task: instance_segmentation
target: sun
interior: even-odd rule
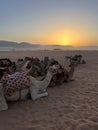
[[[71,43],[71,39],[69,38],[61,37],[59,40],[60,45],[70,45]]]

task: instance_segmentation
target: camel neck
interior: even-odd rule
[[[70,69],[69,74],[68,72],[69,76],[69,79],[73,79],[72,78],[74,71],[74,67],[73,65]]]
[[[27,62],[27,60],[25,60],[21,63],[16,63],[16,70],[19,71],[20,71],[23,66],[25,66],[25,65]]]
[[[73,72],[74,71],[74,67],[73,65],[70,69],[70,72]]]
[[[46,76],[44,80],[42,82],[43,86],[48,86],[51,80],[52,76],[52,74],[48,71]]]

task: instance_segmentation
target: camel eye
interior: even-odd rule
[[[53,71],[53,68],[50,68],[51,71]]]

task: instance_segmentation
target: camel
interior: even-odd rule
[[[33,77],[26,74],[22,72],[17,72],[12,75],[10,75],[7,77],[7,81],[5,83],[5,88],[2,82],[0,84],[0,111],[5,110],[9,109],[8,108],[7,100],[8,101],[12,101],[23,100],[27,99],[27,96],[30,92],[31,98],[33,101],[37,99],[48,95],[48,92],[46,90],[53,76],[54,75],[56,74],[58,69],[59,69],[59,65],[52,65],[54,66],[50,66],[48,70],[47,74],[44,80],[40,81]],[[22,77],[22,79],[20,78],[16,78],[15,80],[15,77],[18,73],[18,77],[19,75],[20,77],[24,75],[25,77],[25,81]],[[14,84],[17,83],[18,85],[13,87],[13,83],[12,85],[11,82],[14,82]],[[6,86],[9,85],[8,82],[9,84],[10,82],[10,86]],[[28,85],[26,82],[27,79]],[[29,79],[29,83],[28,81]],[[15,81],[16,79],[16,82]]]
[[[65,71],[65,75],[66,75],[64,80],[65,82],[74,81],[74,79],[72,79],[75,68],[75,64],[73,63],[72,63],[69,65],[70,69],[69,71]]]
[[[16,62],[16,72],[24,71],[25,72],[27,70],[26,67],[30,60],[30,58],[26,57],[22,60],[20,60]]]
[[[0,67],[8,67],[12,65],[12,61],[8,58],[2,58],[4,59],[0,59]]]
[[[43,79],[45,77],[47,70],[49,67],[50,66],[56,64],[58,64],[60,66],[57,73],[54,75],[49,85],[49,87],[57,85],[61,85],[64,81],[65,82],[75,81],[71,78],[73,77],[74,69],[75,66],[74,62],[71,63],[69,67],[70,67],[70,68],[69,72],[66,68],[62,67],[62,65],[60,65],[58,61],[56,61],[53,57],[50,61],[49,59],[49,64],[47,64],[46,69],[44,72],[44,75],[40,75],[41,77],[40,78]],[[40,68],[35,65],[33,65],[31,70],[28,71],[28,75],[38,78],[39,78],[39,77],[37,73],[38,71],[38,69],[40,73],[40,70],[37,68]],[[31,67],[31,63],[33,62],[30,61],[27,67],[29,67],[27,68]],[[46,59],[48,59],[47,56]],[[42,70],[41,73],[43,72]]]
[[[50,84],[48,85],[51,87],[56,85],[60,85],[65,82],[70,82],[75,80],[73,79],[72,78],[74,73],[75,65],[73,64],[71,64],[69,65],[70,69],[69,71],[61,66],[60,64],[60,66],[57,73],[54,75],[52,79]]]
[[[3,70],[7,70],[5,71],[9,74],[14,74],[12,73],[23,71],[24,72],[28,72],[28,69],[26,67],[29,62],[30,58],[29,60],[28,57],[24,57],[26,58],[22,61],[21,59],[21,61],[17,61],[16,63],[11,61],[11,60],[6,58],[2,59],[0,59],[0,69]]]
[[[2,58],[4,59],[0,59],[0,69],[4,69],[10,74],[14,73],[14,62],[13,62],[8,58]]]
[[[44,71],[41,65],[41,61],[37,58],[33,58],[33,56],[27,65],[26,69],[27,68],[28,69],[32,67],[32,72],[30,74],[31,76],[36,77],[43,75],[41,74],[45,72]]]
[[[28,68],[28,69],[32,67],[32,70],[29,74],[34,77],[43,76],[45,76],[47,71],[49,67],[50,66],[54,64],[58,64],[58,60],[57,62],[54,58],[50,59],[48,57],[44,57],[44,60],[41,60],[41,61],[37,58],[33,58],[32,56],[32,58],[29,63],[28,63],[26,68]]]
[[[85,60],[84,60],[82,55],[75,55],[73,56],[65,56],[65,59],[69,59],[70,63],[74,63],[76,65],[81,64],[85,64],[86,63]]]
[[[31,66],[30,70],[28,67],[26,67],[27,69],[26,73],[31,76],[36,78],[40,76],[39,74],[38,76],[38,72],[40,72],[40,68],[38,66],[35,65]]]

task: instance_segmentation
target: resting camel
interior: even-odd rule
[[[46,69],[44,72],[45,73],[46,73],[48,68],[49,68],[49,66],[56,64],[58,64],[60,66],[57,73],[54,75],[49,85],[49,86],[53,86],[62,84],[64,82],[69,82],[74,80],[72,78],[73,76],[75,64],[73,63],[70,64],[70,70],[69,71],[61,65],[60,65],[58,61],[56,61],[53,57],[52,59],[47,61],[49,61],[49,65],[48,63]],[[39,67],[35,65],[33,65],[31,66],[32,61],[31,60],[27,66],[27,68],[32,67],[32,69],[28,71],[28,75],[38,78],[39,77],[37,73],[38,73],[38,69],[40,73]],[[42,75],[39,76],[43,76],[41,78],[43,79],[44,78],[46,74]],[[48,59],[47,56],[46,59]],[[42,73],[43,71],[40,72]]]
[[[25,57],[23,60],[19,60],[15,63],[16,65],[16,72],[25,71],[26,71],[26,67],[30,60],[30,58],[29,57]]]
[[[69,65],[70,69],[69,71],[61,66],[60,64],[60,66],[57,73],[53,76],[50,84],[48,85],[51,86],[60,85],[65,82],[75,81],[74,80],[73,78],[72,80],[73,77],[75,66],[74,64],[71,64]]]
[[[8,74],[12,74],[18,71],[18,72],[22,71],[25,72],[29,70],[26,68],[26,67],[29,62],[30,59],[27,57],[25,57],[25,59],[20,61],[20,60],[16,62],[16,63],[11,61],[10,59],[6,58],[0,59],[0,69],[2,69],[2,68],[6,70]]]
[[[28,75],[23,72],[17,72],[11,75],[7,76],[1,80],[2,82],[0,84],[0,111],[2,110],[6,110],[8,109],[8,105],[6,101],[14,101],[27,99],[27,96],[30,92],[31,98],[32,100],[36,100],[37,99],[48,95],[48,92],[46,90],[54,74],[56,74],[58,69],[59,69],[59,66],[57,65],[52,65],[54,66],[50,66],[48,70],[47,74],[44,80],[40,81],[33,77]]]
[[[1,59],[0,60],[0,67],[8,67],[12,65],[12,61],[8,58],[3,58]]]
[[[43,70],[41,61],[36,57],[34,59],[33,56],[27,65],[26,69],[27,68],[28,69],[32,67],[32,72],[29,74],[34,77],[43,76],[41,75],[45,72]]]
[[[65,56],[65,59],[69,59],[70,63],[73,63],[77,65],[80,64],[85,64],[86,63],[85,60],[84,60],[82,55],[75,55],[73,56]]]

